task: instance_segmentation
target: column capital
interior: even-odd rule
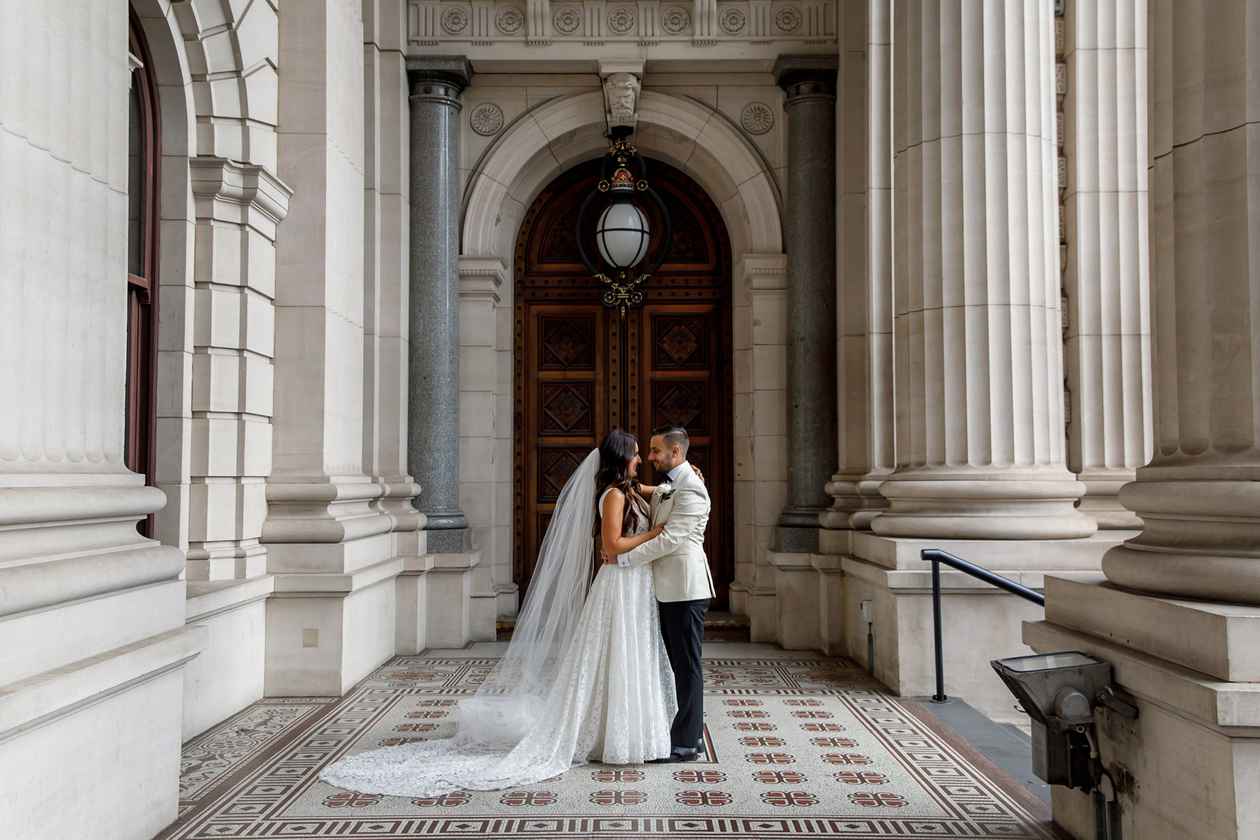
[[[838,66],[838,56],[833,54],[822,54],[818,55],[782,55],[774,63],[773,72],[777,85],[787,93],[789,104],[796,100],[813,96],[835,97],[836,93]]]
[[[458,106],[458,97],[471,81],[473,73],[471,64],[465,56],[419,56],[406,59],[406,68],[413,102],[417,97],[424,98],[450,100]]]

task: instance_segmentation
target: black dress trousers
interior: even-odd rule
[[[674,602],[658,602],[663,639],[675,678],[678,704],[678,711],[671,728],[671,742],[673,747],[690,750],[697,748],[701,741],[703,721],[703,692],[702,647],[705,615],[711,600],[706,598],[692,601]]]

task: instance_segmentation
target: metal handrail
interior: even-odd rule
[[[940,572],[939,567],[942,563],[991,585],[1043,607],[1046,601],[1043,595],[1010,579],[939,549],[928,549],[921,550],[921,560],[932,562],[932,585],[936,680],[936,691],[931,700],[942,704],[948,700],[944,692]]]

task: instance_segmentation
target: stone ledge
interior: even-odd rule
[[[264,599],[273,594],[275,588],[273,575],[264,575],[256,578],[191,582],[187,584],[187,619],[189,623],[208,619],[225,612],[240,608]]]
[[[403,570],[403,558],[391,558],[349,573],[326,573],[310,572],[278,574],[274,576],[274,597],[339,597],[364,589],[387,579],[397,577]]]
[[[842,569],[845,574],[901,594],[916,594],[931,593],[932,581],[930,564],[920,561],[921,568],[916,570],[888,569],[878,564],[855,558],[844,558]],[[1097,570],[1076,572],[1055,570],[1010,570],[997,567],[990,570],[1031,589],[1041,590],[1048,575],[1096,584],[1104,579]],[[964,593],[972,595],[1010,595],[1004,591],[964,573],[943,567],[941,571],[942,593]]]
[[[1260,684],[1222,682],[1196,671],[1079,631],[1042,621],[1024,623],[1023,641],[1039,652],[1078,650],[1111,663],[1116,683],[1138,698],[1209,728],[1226,737],[1235,738],[1260,738]]]
[[[962,540],[880,536],[869,532],[852,532],[853,553],[859,558],[888,569],[910,570],[931,569],[921,558],[920,553],[923,549],[934,548],[943,550],[989,569],[1034,570],[1099,571],[1102,557],[1109,548],[1137,535],[1137,531],[1103,531],[1086,538],[1055,540]]]
[[[1121,646],[1140,650],[1228,682],[1260,682],[1260,608],[1216,603],[1187,601],[1130,592],[1104,582],[1089,583],[1050,577],[1046,584],[1046,619],[1053,624],[1098,636]]]
[[[203,645],[204,632],[199,628],[184,627],[173,630],[4,686],[0,688],[0,742],[70,714],[96,701],[115,694],[184,664],[198,654]]]
[[[481,556],[478,550],[468,552],[440,553],[428,553],[421,555],[401,558],[403,575],[420,575],[428,573],[457,573],[472,569],[480,564]],[[515,584],[510,588],[515,592]]]

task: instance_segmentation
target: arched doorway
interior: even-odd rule
[[[650,429],[670,422],[684,425],[692,435],[690,459],[704,471],[714,506],[705,539],[720,606],[725,606],[734,568],[730,243],[719,212],[702,188],[681,171],[659,161],[648,161],[650,178],[670,209],[674,235],[669,259],[648,283],[646,304],[621,316],[600,303],[601,284],[591,278],[578,257],[576,219],[579,206],[598,181],[600,160],[580,164],[557,178],[533,200],[518,234],[515,257],[514,522],[514,581],[525,591],[557,496],[574,468],[611,428],[620,426],[637,434],[645,451]],[[651,230],[662,230],[661,221],[649,213]],[[645,461],[644,481],[657,481]]]

